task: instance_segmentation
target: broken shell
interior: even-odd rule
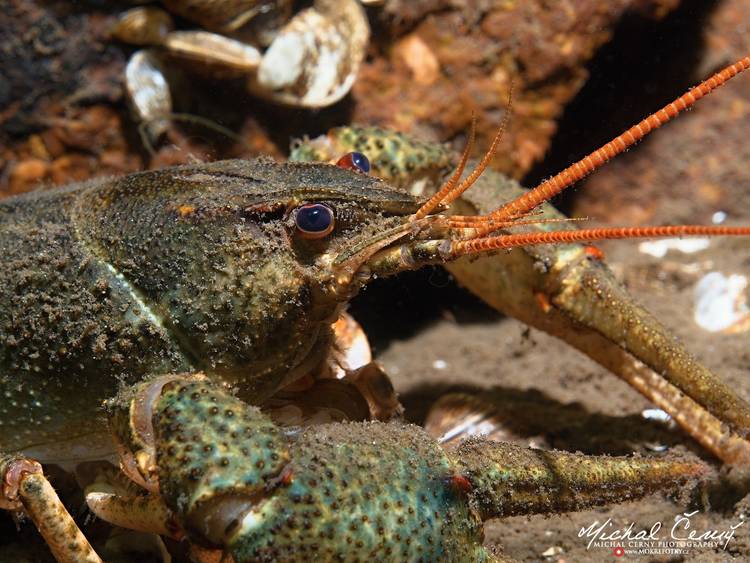
[[[728,334],[743,332],[750,329],[750,309],[747,303],[746,289],[748,285],[747,277],[737,274],[726,276],[719,272],[710,272],[698,281],[694,290],[695,307],[694,314],[694,321],[704,329],[710,332],[722,332]]]
[[[334,376],[339,379],[345,377],[347,373],[360,368],[372,362],[372,355],[368,339],[362,327],[347,313],[342,313],[339,318],[333,326],[334,332],[334,345],[332,355],[331,370]]]
[[[453,446],[465,438],[475,436],[483,436],[492,440],[507,441],[513,437],[507,426],[509,415],[501,412],[498,407],[490,401],[486,401],[475,396],[463,393],[451,393],[440,398],[430,410],[424,424],[425,430],[444,446]]]
[[[136,45],[161,45],[174,26],[171,16],[163,10],[153,7],[138,7],[127,11],[120,16],[110,32],[113,37],[124,42]]]
[[[167,130],[169,123],[166,117],[172,113],[172,100],[168,84],[165,78],[161,62],[157,54],[150,50],[142,50],[135,53],[127,64],[125,81],[127,98],[137,121],[144,123],[149,138],[153,140],[158,138]]]
[[[369,34],[369,26],[363,9],[357,0],[317,0],[313,6],[297,14],[280,32],[264,55],[256,77],[251,78],[248,85],[252,92],[270,100],[295,106],[315,108],[331,105],[345,96],[350,90],[364,56]]]
[[[385,373],[380,365],[374,361],[348,374],[342,381],[354,384],[368,404],[371,417],[378,420],[385,421],[401,416],[403,412],[403,408],[389,378]]]
[[[222,75],[227,76],[239,76],[256,71],[261,61],[261,54],[255,47],[214,33],[202,31],[177,31],[169,34],[163,44],[170,56],[186,59],[212,68],[212,76]]]

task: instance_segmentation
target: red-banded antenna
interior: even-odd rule
[[[501,249],[543,244],[551,244],[585,242],[590,242],[599,240],[687,236],[750,236],[750,227],[713,226],[697,225],[678,225],[672,226],[625,227],[604,228],[543,232],[533,232],[463,240],[448,241],[449,247],[445,252],[441,251],[445,258],[449,258]]]
[[[725,68],[664,107],[646,118],[603,146],[528,192],[487,215],[496,222],[503,222],[512,217],[522,216],[542,203],[547,201],[577,181],[583,178],[636,143],[652,131],[674,118],[680,113],[693,105],[700,99],[725,83],[732,78],[750,67],[750,56],[747,56]],[[493,224],[489,223],[479,229],[476,236],[481,237],[495,230]]]

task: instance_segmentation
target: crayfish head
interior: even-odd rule
[[[380,180],[334,166],[321,164],[279,164],[269,160],[216,162],[147,172],[118,179],[85,194],[76,219],[87,245],[139,307],[131,322],[140,330],[159,331],[186,360],[177,369],[204,371],[210,378],[243,387],[258,402],[323,362],[330,348],[333,324],[343,305],[358,288],[356,271],[368,254],[355,253],[342,270],[336,263],[337,257],[402,221],[419,206],[416,199],[391,187]],[[342,271],[350,277],[343,284]],[[176,369],[169,364],[162,372]]]

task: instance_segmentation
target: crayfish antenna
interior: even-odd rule
[[[750,68],[750,55],[730,65],[635,125],[598,149],[521,196],[511,201],[489,214],[485,218],[500,222],[523,215],[561,192],[565,189],[602,166],[611,159],[629,148],[651,132],[669,121],[738,74]],[[497,229],[490,223],[478,230],[477,237],[481,237]]]
[[[483,521],[492,518],[540,513],[546,514],[583,509],[593,506],[639,498],[660,490],[674,490],[705,475],[708,471],[708,467],[697,461],[619,457],[593,456],[526,448],[503,442],[498,442],[473,437],[463,442],[454,450],[448,453],[456,469],[455,475],[475,504]]]
[[[460,256],[524,246],[544,244],[560,244],[618,239],[653,238],[687,236],[750,236],[750,227],[691,225],[620,227],[525,233],[502,235],[464,240],[445,241],[440,254],[446,259],[453,259]]]

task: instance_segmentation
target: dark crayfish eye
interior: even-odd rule
[[[350,152],[341,157],[337,162],[337,166],[357,172],[365,174],[369,173],[370,169],[370,163],[368,158],[363,154],[359,152]]]
[[[295,223],[298,231],[302,237],[314,239],[324,237],[332,231],[335,223],[333,210],[329,207],[323,204],[317,203],[303,205],[297,209],[295,216]]]

